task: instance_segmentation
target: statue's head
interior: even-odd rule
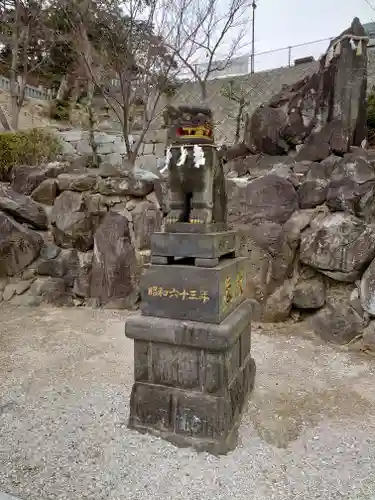
[[[167,107],[168,118],[168,144],[210,144],[214,143],[213,128],[213,122],[212,113],[209,108],[198,107],[182,106],[175,108],[171,106]]]

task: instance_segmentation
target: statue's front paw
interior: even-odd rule
[[[208,209],[193,209],[190,214],[189,219],[189,223],[194,224],[207,224],[212,222],[212,211]]]
[[[183,218],[183,212],[179,210],[172,210],[167,216],[165,220],[165,223],[168,224],[174,224],[180,222],[182,222]]]

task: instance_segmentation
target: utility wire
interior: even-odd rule
[[[373,6],[370,2],[369,0],[364,0],[371,9],[375,12],[375,8]]]

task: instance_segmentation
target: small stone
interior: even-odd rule
[[[134,176],[129,176],[125,178],[109,178],[101,179],[98,183],[97,188],[98,192],[104,195],[116,195],[129,196],[142,197],[148,194],[153,191],[153,183],[147,180],[135,178]]]
[[[29,293],[25,293],[25,294],[17,296],[17,295],[12,298],[11,303],[13,305],[29,307],[34,307],[38,306],[42,303],[43,299],[43,297],[34,295]]]
[[[59,175],[57,179],[58,185],[60,191],[76,191],[80,192],[85,191],[89,191],[94,189],[98,180],[97,176],[87,172],[85,173],[68,173]]]
[[[271,294],[267,299],[264,305],[262,315],[262,320],[265,322],[278,322],[286,320],[288,318],[291,311],[295,284],[295,279],[291,279],[286,281]]]
[[[328,303],[310,318],[310,324],[315,333],[325,341],[337,344],[344,345],[348,343],[363,332],[368,323],[368,318],[362,316],[352,307],[347,302],[339,303],[326,302]]]
[[[128,200],[130,201],[126,202],[126,209],[129,211],[133,210],[137,205],[136,201],[134,200]]]
[[[34,280],[30,280],[28,281],[21,281],[15,284],[14,286],[16,295],[21,295],[29,289],[33,281]]]
[[[123,169],[116,165],[114,165],[108,162],[102,162],[99,168],[98,172],[99,176],[105,178],[112,177],[116,177],[118,178],[122,177],[126,177],[127,173],[127,171]]]
[[[294,291],[293,298],[293,306],[300,309],[318,309],[324,305],[326,297],[324,281],[322,276],[317,274],[309,278],[310,277],[301,276],[299,281]]]
[[[30,293],[35,296],[40,296],[48,303],[53,303],[59,299],[66,294],[66,284],[64,280],[59,278],[46,277],[44,278],[39,278],[31,285],[30,289]]]
[[[160,204],[155,192],[152,192],[146,196],[146,199],[151,203],[152,203],[155,209],[160,210]]]
[[[57,246],[52,243],[46,245],[41,249],[40,256],[43,260],[48,260],[56,258],[60,253],[61,249]]]
[[[57,195],[58,187],[55,179],[46,179],[31,193],[31,198],[35,201],[42,204],[49,205],[53,205]]]
[[[5,184],[0,184],[0,209],[9,214],[16,219],[21,222],[27,223],[40,229],[46,229],[48,225],[48,220],[43,206],[35,202],[29,197],[15,191],[9,186]]]
[[[375,321],[371,321],[369,325],[367,326],[363,332],[363,344],[364,348],[368,350],[375,351]]]
[[[30,268],[26,269],[22,272],[21,278],[25,281],[34,280],[36,274],[36,270],[33,263],[33,265]]]
[[[3,292],[8,282],[9,281],[5,278],[1,278],[0,281],[0,292]]]
[[[4,289],[2,297],[4,301],[8,301],[15,295],[16,291],[15,285],[13,284],[9,284],[7,285],[6,285],[5,289]]]

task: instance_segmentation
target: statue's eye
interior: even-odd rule
[[[188,114],[186,116],[185,114],[185,118],[188,122],[189,121],[193,118]]]

